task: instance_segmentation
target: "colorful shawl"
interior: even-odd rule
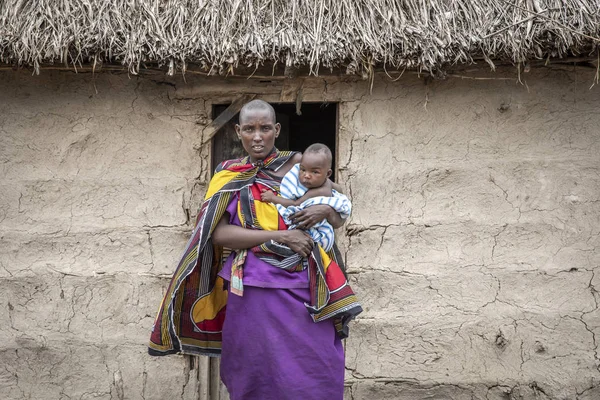
[[[159,309],[150,338],[149,355],[164,355],[176,353],[216,356],[221,352],[221,333],[225,315],[227,296],[223,281],[217,274],[222,266],[223,249],[213,244],[211,238],[212,233],[235,193],[239,193],[238,214],[243,225],[251,229],[287,229],[273,204],[260,202],[260,189],[265,188],[279,192],[279,179],[273,174],[293,156],[293,152],[275,151],[269,157],[256,163],[250,163],[249,157],[224,162],[219,165],[211,181],[197,219],[196,226],[170,283]],[[311,303],[305,305],[315,321],[332,318],[340,337],[346,337],[348,333],[348,323],[362,310],[347,282],[336,246],[327,254],[316,246],[307,261],[303,261],[286,246],[272,241],[251,249],[260,258],[278,267],[297,271],[304,265],[308,268]],[[235,279],[242,281],[242,270],[238,267],[243,265],[245,251],[241,251],[235,256],[238,269]]]

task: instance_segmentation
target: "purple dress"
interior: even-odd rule
[[[225,320],[222,335],[221,378],[229,392],[231,400],[297,400],[343,400],[344,368],[344,354],[341,341],[337,335],[332,321],[313,322],[304,304],[310,301],[307,271],[291,272],[275,267],[260,260],[249,251],[244,267],[244,297],[229,293]],[[234,196],[227,209],[230,215],[230,224],[241,226],[236,210],[238,197]],[[229,282],[233,254],[228,257],[219,275]]]

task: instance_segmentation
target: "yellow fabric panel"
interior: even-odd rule
[[[255,207],[256,213],[257,218],[263,230],[272,231],[278,230],[279,226],[279,214],[275,205],[271,203],[268,203],[256,200],[254,203]]]
[[[199,323],[206,320],[211,320],[215,318],[217,314],[227,303],[227,291],[223,290],[223,286],[224,282],[222,278],[217,277],[213,290],[206,296],[196,301],[193,306],[191,314],[194,322]]]
[[[275,205],[271,203],[268,203],[256,200],[254,202],[254,208],[256,213],[256,217],[257,221],[255,221],[263,230],[272,231],[278,230],[279,226],[279,214]],[[240,202],[238,200],[238,217],[244,226],[245,220],[245,216],[243,215]]]
[[[227,170],[222,170],[214,175],[210,182],[209,187],[205,196],[205,200],[206,200],[213,196],[217,192],[222,189],[222,187],[236,177],[240,172],[236,172]]]
[[[319,247],[319,251],[322,258],[324,269],[325,273],[326,272],[331,262],[331,260],[329,256],[321,246],[317,246]]]

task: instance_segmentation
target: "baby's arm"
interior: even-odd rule
[[[285,207],[295,206],[299,206],[305,201],[311,198],[318,197],[332,197],[332,181],[327,180],[323,185],[317,188],[313,188],[308,190],[303,196],[296,200],[293,200],[278,196],[273,192],[269,190],[265,189],[261,192],[261,200],[264,202],[269,202],[281,205]]]
[[[295,205],[300,205],[305,201],[311,198],[318,197],[332,197],[333,182],[326,180],[324,184],[318,188],[314,188],[310,189],[301,197],[297,200]]]
[[[278,196],[273,192],[267,189],[263,189],[261,193],[261,201],[265,202],[269,202],[281,205],[285,207],[294,206],[301,204],[301,203],[296,204],[297,201]]]
[[[343,190],[344,190],[342,186],[334,182],[330,181],[332,184],[332,188],[338,192],[343,194]]]

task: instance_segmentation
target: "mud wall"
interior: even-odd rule
[[[526,77],[526,87],[496,75],[494,80],[460,80],[456,78],[427,85],[418,84],[378,86],[373,95],[342,106],[343,181],[347,182],[355,207],[347,232],[347,258],[366,309],[347,344],[347,369],[354,399],[375,398],[398,399],[600,399],[597,347],[599,330],[598,295],[600,256],[600,89],[589,90],[591,75],[561,71],[539,72]]]
[[[212,104],[228,102],[247,92],[272,101],[295,102],[301,87],[304,101],[339,101],[338,175],[354,201],[354,214],[338,235],[354,286],[366,310],[354,324],[347,345],[347,399],[516,399],[523,398],[592,399],[600,396],[596,335],[600,332],[595,269],[600,265],[600,90],[589,87],[594,73],[584,70],[536,70],[522,77],[527,85],[517,84],[514,70],[435,81],[408,74],[395,83],[381,75],[372,83],[351,78],[274,79],[168,78],[158,75],[97,74],[43,71],[40,76],[11,71],[0,72],[0,392],[5,399],[112,399],[217,398],[216,390],[208,393],[210,362],[178,356],[153,358],[146,355],[146,343],[160,299],[187,239],[209,175],[210,147],[202,144]]]

